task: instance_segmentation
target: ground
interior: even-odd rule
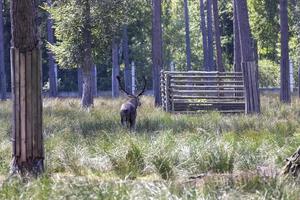
[[[289,157],[300,145],[300,101],[295,98],[291,106],[280,104],[274,96],[263,96],[262,101],[262,114],[258,116],[232,115],[222,115],[216,112],[210,112],[194,115],[172,115],[152,106],[153,100],[149,97],[143,97],[141,106],[138,111],[137,128],[136,133],[131,133],[121,127],[118,110],[123,100],[97,99],[94,108],[88,112],[80,109],[80,103],[78,99],[44,99],[44,128],[46,173],[38,179],[21,180],[17,177],[9,177],[9,166],[11,159],[11,144],[10,140],[11,126],[11,101],[0,102],[0,199],[281,199],[296,200],[300,199],[300,184],[298,180],[280,175],[285,158]]]

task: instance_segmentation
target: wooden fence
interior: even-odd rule
[[[215,110],[224,113],[244,113],[245,111],[244,82],[242,73],[230,72],[211,72],[195,71],[181,72],[161,71],[161,94],[164,111],[178,113],[193,113],[210,110]]]

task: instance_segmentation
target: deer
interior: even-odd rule
[[[136,95],[134,95],[128,92],[123,88],[121,83],[120,76],[115,77],[117,78],[119,85],[120,90],[124,92],[129,98],[126,102],[122,104],[120,110],[121,124],[125,127],[130,128],[130,130],[131,130],[135,129],[136,123],[137,109],[140,105],[141,107],[140,97],[144,94],[146,87],[146,80],[144,76],[143,80],[144,78],[144,85],[142,91]]]

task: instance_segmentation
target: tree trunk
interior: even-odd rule
[[[131,83],[131,70],[129,56],[129,52],[128,35],[128,28],[126,24],[123,29],[123,55],[125,67],[124,74],[125,89],[127,92],[132,93],[131,88],[132,88]]]
[[[237,9],[237,13],[239,32],[242,60],[242,68],[244,79],[245,87],[246,109],[246,114],[256,113],[260,113],[260,100],[258,82],[258,68],[254,56],[254,51],[252,47],[252,42],[249,22],[248,9],[246,0],[235,0],[236,7]]]
[[[94,97],[97,97],[97,67],[95,64],[92,69],[92,76],[91,74],[92,78],[92,92]]]
[[[215,70],[214,59],[213,42],[213,37],[212,20],[212,0],[207,0],[207,24],[208,36],[207,34],[208,42],[208,65],[209,71],[213,71]]]
[[[224,72],[225,70],[222,60],[222,52],[221,41],[220,26],[219,17],[218,4],[218,0],[212,0],[213,4],[214,23],[215,31],[216,50],[217,60],[217,68],[219,72]]]
[[[161,0],[152,0],[152,59],[153,65],[152,69],[153,81],[153,86],[155,101],[155,106],[160,106],[161,104],[160,82],[160,72],[163,68],[162,43],[162,36],[161,15]]]
[[[188,4],[187,0],[184,0],[184,7],[185,23],[185,30],[186,36],[185,34],[186,44],[186,54],[187,70],[190,71],[191,69],[191,53],[190,36],[190,32],[189,21],[189,17]]]
[[[117,44],[116,39],[113,39],[112,44],[112,65],[113,63],[112,70],[112,97],[114,98],[118,98],[119,96],[119,85],[117,80],[116,77],[119,76],[120,69],[118,57],[118,42]]]
[[[234,68],[235,72],[242,72],[241,61],[241,54],[240,43],[239,30],[237,16],[237,11],[236,4],[234,2],[236,0],[233,0],[233,13],[234,17],[233,19],[234,35]]]
[[[36,8],[33,0],[12,0],[10,5],[11,19],[11,30],[12,34],[11,47],[11,60],[12,82],[13,112],[13,129],[12,133],[13,151],[12,171],[21,173],[23,175],[27,174],[38,175],[44,171],[44,155],[42,121],[42,108],[41,85],[41,51],[39,47],[39,40],[36,22]]]
[[[289,47],[288,43],[289,41],[288,30],[288,9],[287,11],[288,4],[287,0],[280,0],[280,20],[281,46],[281,83],[280,98],[281,102],[286,103],[290,103],[291,101],[290,81],[289,72]]]
[[[49,83],[50,87],[49,94],[50,97],[56,97],[57,95],[57,79],[56,68],[54,59],[53,55],[50,50],[48,53],[49,77]],[[50,44],[54,44],[54,33],[52,28],[53,24],[53,22],[50,15],[49,14],[47,21],[47,35],[48,41]],[[51,0],[47,0],[48,7],[49,6],[51,6]]]
[[[3,11],[3,3],[1,0],[0,5],[0,100],[6,100],[6,80],[5,66],[4,59],[4,34]]]
[[[208,64],[208,50],[207,37],[207,33],[205,17],[205,12],[203,0],[200,0],[200,15],[201,27],[202,39],[203,45],[203,49],[204,63],[203,61],[204,69],[207,71],[209,71]]]
[[[93,105],[92,76],[92,70],[93,66],[92,57],[91,34],[91,24],[90,11],[90,7],[89,0],[82,1],[82,5],[84,5],[84,12],[82,13],[85,13],[84,20],[84,26],[82,31],[83,33],[84,42],[83,55],[82,71],[83,79],[83,87],[81,104],[83,108],[88,108]]]
[[[77,77],[78,91],[78,96],[81,97],[82,97],[83,83],[83,78],[82,69],[83,68],[79,67],[77,69]]]

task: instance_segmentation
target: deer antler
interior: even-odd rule
[[[126,91],[122,86],[120,76],[116,76],[117,79],[119,84],[119,89],[120,87],[121,91],[125,92],[127,95],[132,95]]]
[[[137,96],[138,97],[142,95],[143,95],[143,94],[145,91],[147,82],[145,77],[143,77],[144,82],[144,86],[142,90]]]

